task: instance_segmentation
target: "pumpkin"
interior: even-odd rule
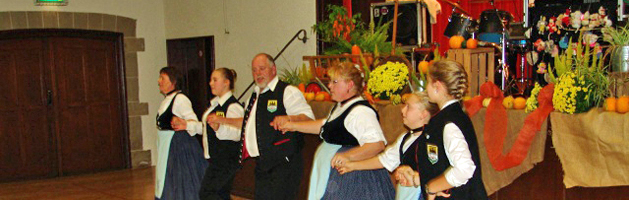
[[[623,96],[619,98],[618,99],[616,102],[616,111],[619,113],[625,113],[629,111],[629,96]]]
[[[454,49],[458,49],[461,48],[462,41],[463,43],[465,39],[461,36],[457,36],[459,35],[455,36],[452,36],[449,40],[449,42],[450,48]]]
[[[490,98],[485,98],[482,102],[483,107],[487,108],[489,105],[492,99]]]
[[[471,38],[467,40],[466,45],[468,49],[473,49],[477,48],[478,44],[478,41],[476,39],[472,38]]]
[[[502,103],[503,105],[506,109],[510,109],[513,108],[514,100],[515,99],[511,96],[507,96],[509,97],[504,98]]]
[[[614,97],[609,97],[605,99],[604,107],[606,111],[612,111],[612,112],[616,111],[616,109],[617,99]]]
[[[418,65],[417,70],[422,73],[425,74],[428,72],[428,67],[429,69],[430,63],[427,61],[421,61]]]
[[[513,108],[516,109],[524,109],[526,106],[526,99],[522,97],[519,97],[515,98],[515,99],[513,103]]]

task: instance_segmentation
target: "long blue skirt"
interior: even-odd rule
[[[199,143],[195,138],[190,136],[186,131],[176,131],[172,137],[169,147],[167,159],[162,193],[160,198],[158,195],[155,199],[166,200],[199,200],[199,191],[204,173],[209,163],[204,158],[202,149]]]
[[[333,200],[344,199],[366,199],[375,200],[379,199],[386,200],[390,200],[395,199],[395,190],[390,177],[389,173],[386,169],[355,171],[341,175],[336,169],[331,169],[327,185],[323,199],[329,199]],[[337,152],[344,152],[354,147],[341,147]]]

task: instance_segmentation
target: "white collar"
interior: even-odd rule
[[[271,90],[271,92],[275,92],[274,91],[279,80],[277,76],[275,76],[267,85],[264,89],[260,89],[256,84],[256,87],[254,89],[254,93],[255,91],[258,95],[262,93],[268,91],[266,90]]]
[[[450,100],[445,103],[440,109],[441,110],[442,110],[448,106],[459,101],[458,99],[452,99],[454,100]]]
[[[338,107],[343,110],[347,108],[349,106],[353,104],[358,101],[363,100],[364,100],[362,96],[359,96],[355,97],[351,97],[354,98],[346,102],[345,102],[342,106],[340,102],[337,102]]]
[[[216,105],[218,102],[218,105],[223,106],[224,103],[233,95],[232,91],[228,91],[220,97],[218,96],[214,97],[211,101],[212,106],[213,105]]]

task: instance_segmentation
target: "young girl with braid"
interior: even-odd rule
[[[358,170],[370,170],[386,168],[389,171],[393,171],[401,164],[404,159],[405,152],[410,151],[415,151],[416,148],[410,148],[416,139],[421,137],[423,129],[430,119],[430,117],[438,112],[437,105],[429,102],[428,95],[424,92],[419,92],[415,93],[411,93],[409,97],[405,100],[404,105],[401,110],[404,125],[411,129],[407,132],[403,133],[397,138],[396,142],[388,146],[385,151],[374,157],[360,161],[349,161],[337,168],[340,174],[344,174]],[[409,187],[398,185],[396,191],[395,200],[407,200],[411,199],[416,200],[421,199],[421,187]]]
[[[406,151],[410,152],[416,152],[416,156],[407,156],[405,160],[408,165],[400,167],[396,172],[396,178],[401,179],[401,185],[423,186],[423,195],[427,200],[440,199],[488,199],[482,179],[478,143],[472,122],[463,110],[460,100],[465,94],[468,86],[466,73],[462,65],[454,61],[443,60],[434,63],[429,69],[426,91],[431,102],[436,103],[441,110],[431,118],[423,133],[415,142],[411,148],[417,148],[417,151]]]

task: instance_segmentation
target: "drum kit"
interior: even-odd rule
[[[476,36],[479,41],[479,45],[492,46],[496,48],[500,53],[499,67],[495,70],[500,74],[501,89],[505,91],[512,88],[516,88],[521,94],[534,83],[532,66],[527,64],[525,54],[532,48],[530,42],[525,38],[524,33],[525,29],[522,22],[514,22],[514,16],[510,13],[496,8],[487,10],[481,12],[480,19],[474,19],[457,3],[447,0],[439,0],[452,6],[453,10],[443,35],[449,37],[457,35],[462,36],[466,39]],[[514,75],[510,75],[510,71],[516,72]],[[517,62],[509,61],[510,58]],[[493,5],[493,1],[489,1]]]

